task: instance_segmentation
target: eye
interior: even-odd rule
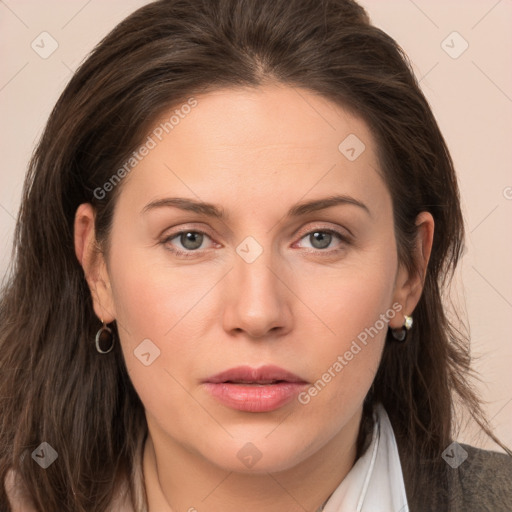
[[[162,243],[166,245],[169,250],[180,256],[188,257],[195,256],[194,252],[198,253],[206,249],[202,246],[206,238],[211,239],[205,232],[196,230],[182,230],[184,231],[177,232],[165,238]],[[178,247],[172,247],[176,244],[180,244],[182,248]]]
[[[174,233],[166,237],[162,242],[166,248],[180,257],[195,257],[199,256],[205,251],[209,248],[203,246],[208,238],[212,240],[210,236],[203,231],[197,230],[184,230]],[[333,229],[322,229],[318,228],[311,231],[302,236],[299,241],[305,240],[309,242],[310,246],[305,246],[306,249],[312,249],[312,252],[320,252],[330,254],[337,252],[343,249],[346,245],[350,244],[350,240],[348,236]],[[337,238],[340,243],[336,246],[332,248],[332,244]]]
[[[348,244],[350,241],[347,236],[335,230],[329,229],[316,229],[303,236],[300,240],[305,240],[309,242],[310,246],[305,248],[310,248],[318,251],[331,253],[342,249],[344,244]],[[342,242],[333,248],[330,244],[337,239]]]

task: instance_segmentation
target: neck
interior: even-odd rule
[[[182,444],[170,438],[148,419],[149,430],[144,448],[143,463],[144,480],[148,502],[148,512],[201,512],[206,509],[210,512],[238,512],[242,510],[249,512],[318,512],[348,473],[355,462],[361,410],[349,422],[317,451],[295,466],[283,471],[254,473],[240,473],[224,469],[214,464],[199,454],[188,449]]]

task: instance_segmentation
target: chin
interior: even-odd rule
[[[225,443],[216,444],[214,451],[209,453],[202,452],[210,462],[228,471],[249,474],[264,474],[285,471],[299,464],[314,452],[313,447],[314,443],[306,444],[303,437],[293,439],[288,436],[279,436],[273,433],[274,439],[265,439],[265,435],[269,434],[268,430],[252,442],[247,436],[242,440],[231,439]]]

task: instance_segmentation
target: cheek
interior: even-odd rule
[[[192,264],[180,267],[169,264],[170,258],[165,252],[164,248],[150,248],[132,249],[126,257],[121,257],[123,250],[121,241],[112,253],[112,261],[119,262],[112,266],[113,295],[117,316],[125,328],[125,337],[131,344],[138,343],[145,338],[153,338],[161,343],[168,343],[177,327],[187,326],[189,313],[193,314],[209,289],[214,285],[218,277],[206,268],[201,269]]]
[[[169,265],[165,249],[127,251],[120,239],[111,254],[112,264],[111,280],[117,320],[125,362],[130,378],[146,409],[158,417],[162,417],[164,423],[180,411],[193,409],[197,404],[187,395],[194,378],[198,376],[198,360],[210,361],[205,344],[207,329],[219,317],[215,313],[216,304],[222,302],[222,295],[216,285],[226,270],[222,268],[215,272],[210,267],[191,264],[179,267]]]
[[[322,276],[316,275],[316,288],[308,287],[308,299],[314,307],[317,318],[313,319],[313,327],[309,327],[311,339],[316,341],[302,347],[302,357],[311,363],[312,370],[310,374],[311,380],[316,383],[304,397],[304,402],[318,400],[319,406],[328,404],[339,411],[351,405],[359,405],[372,383],[378,368],[390,320],[395,316],[396,310],[391,305],[394,288],[395,259],[392,255],[384,256],[381,252],[381,257],[363,261],[348,268]]]

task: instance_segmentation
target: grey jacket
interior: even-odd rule
[[[439,482],[426,477],[422,492],[413,495],[410,489],[406,489],[409,504],[410,512],[512,512],[512,457],[503,453],[479,449],[465,444],[459,444],[468,454],[467,459],[456,468],[448,467],[447,481]],[[429,475],[429,468],[426,464],[423,469],[425,475]]]

